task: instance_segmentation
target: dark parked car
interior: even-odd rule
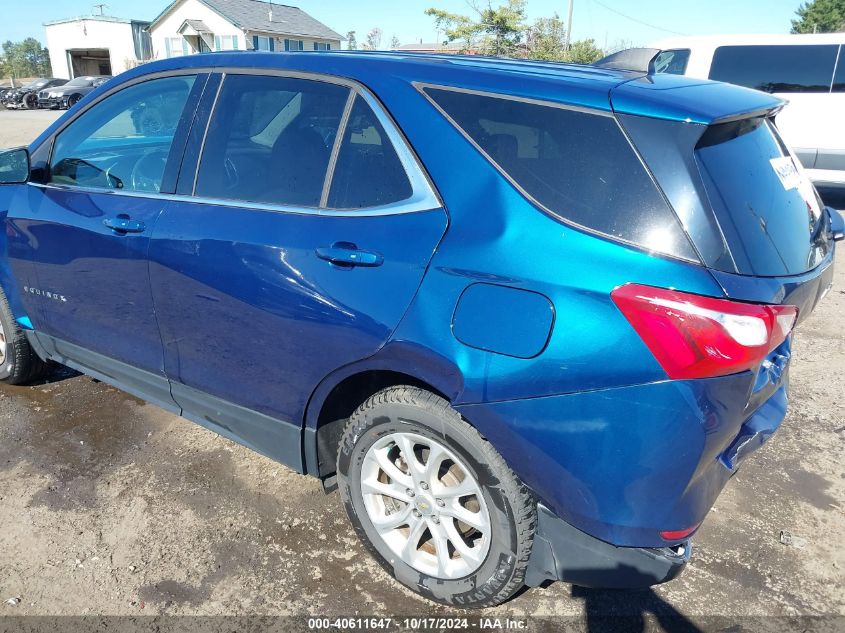
[[[62,85],[42,90],[38,93],[38,107],[51,109],[70,108],[100,85],[109,80],[111,76],[84,76],[77,77]]]
[[[153,62],[119,75],[53,124],[28,148],[0,154],[2,333],[0,379],[19,384],[41,375],[48,360],[62,363],[114,384],[339,489],[353,528],[382,566],[404,584],[432,600],[469,607],[498,604],[522,588],[557,579],[587,586],[630,588],[675,578],[691,555],[691,538],[740,464],[774,433],[785,417],[792,328],[805,320],[832,285],[835,241],[844,237],[842,216],[826,208],[779,136],[773,117],[784,102],[759,91],[681,77],[517,60],[341,52],[210,54]]]
[[[69,81],[65,79],[47,78],[42,78],[33,81],[21,87],[6,94],[4,105],[10,109],[34,109],[38,107],[38,92],[44,89],[63,85]]]

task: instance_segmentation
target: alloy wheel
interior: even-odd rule
[[[482,565],[490,548],[491,532],[490,516],[478,482],[464,463],[449,449],[435,440],[414,433],[392,433],[378,439],[366,452],[361,471],[361,489],[366,510],[370,520],[380,536],[393,553],[414,569],[431,576],[446,579],[460,578],[471,574]]]

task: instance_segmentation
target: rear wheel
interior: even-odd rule
[[[14,319],[5,294],[0,290],[0,381],[10,384],[22,384],[34,381],[46,374],[47,364],[39,358],[30,345],[23,330]]]
[[[28,109],[37,109],[38,105],[38,96],[34,93],[29,93],[25,95],[23,102],[24,106]]]
[[[412,386],[391,387],[372,396],[350,417],[338,454],[338,481],[345,508],[358,535],[380,564],[399,581],[427,598],[446,604],[468,607],[492,606],[506,600],[522,587],[532,543],[536,521],[536,504],[530,492],[517,478],[494,448],[442,398]]]

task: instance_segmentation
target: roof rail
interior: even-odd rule
[[[655,70],[654,61],[661,51],[660,49],[652,48],[630,48],[613,53],[591,64],[598,67],[616,70],[627,70],[643,72],[649,74],[654,74]]]

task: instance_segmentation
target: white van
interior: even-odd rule
[[[661,50],[655,61],[655,71],[727,82],[769,92],[790,102],[775,118],[783,137],[800,159],[819,190],[834,189],[839,193],[845,189],[845,33],[797,35],[730,35],[685,37],[665,39],[650,45]]]

